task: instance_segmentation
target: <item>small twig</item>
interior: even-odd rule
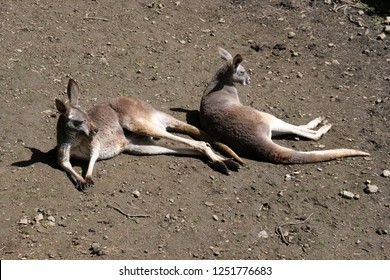
[[[3,251],[5,248],[5,246],[1,248],[0,251]]]
[[[136,215],[128,214],[123,211],[119,208],[111,205],[107,205],[108,208],[111,208],[117,211],[128,218],[128,219],[141,218],[149,218],[150,216],[151,215],[144,214],[140,214]]]
[[[363,248],[360,249],[368,253],[369,253],[371,252],[367,249]]]
[[[351,14],[348,18],[348,19],[350,22],[355,24],[360,27],[363,27],[363,23],[357,20],[355,20],[351,17],[353,16]]]
[[[286,239],[282,231],[282,227],[284,226],[291,225],[295,225],[304,224],[313,214],[312,212],[305,220],[297,222],[291,222],[278,225],[276,229],[276,232],[280,235],[283,242],[284,243],[287,245],[289,245],[289,243]]]
[[[350,6],[346,4],[338,6],[335,4],[334,8],[332,9],[336,12],[338,12],[339,9],[344,9],[344,16],[346,13],[346,11],[349,7]]]
[[[108,22],[109,20],[110,19],[99,17],[90,17],[88,14],[88,12],[83,19],[86,20],[99,20]]]

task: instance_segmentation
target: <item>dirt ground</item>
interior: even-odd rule
[[[377,38],[384,28],[389,9],[368,6],[356,1],[289,0],[173,1],[51,1],[45,0],[21,1],[5,0],[0,7],[1,36],[0,41],[0,120],[1,124],[0,155],[0,259],[390,259],[390,179],[384,171],[390,169],[390,98],[390,52],[389,37]],[[85,192],[78,191],[64,172],[57,166],[55,153],[57,113],[54,98],[66,99],[65,89],[70,76],[78,81],[82,92],[80,103],[87,108],[116,96],[135,96],[180,119],[194,121],[205,86],[222,63],[217,51],[219,45],[234,54],[239,53],[246,59],[243,64],[251,74],[252,84],[238,87],[242,103],[273,114],[293,124],[304,124],[318,116],[325,116],[334,126],[318,143],[293,137],[276,140],[279,144],[301,150],[313,150],[344,147],[364,150],[372,155],[368,158],[348,158],[324,163],[286,166],[248,160],[246,166],[228,176],[215,172],[206,160],[190,157],[121,155],[113,159],[98,162],[95,167],[95,186]],[[366,184],[378,186],[377,193],[364,192]],[[342,198],[341,191],[349,191],[358,196],[353,199]],[[87,164],[74,162],[78,171],[85,170]],[[147,216],[128,219],[125,214]]]

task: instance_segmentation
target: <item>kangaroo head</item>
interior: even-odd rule
[[[240,64],[243,60],[242,55],[238,54],[233,58],[231,54],[223,48],[219,48],[219,52],[222,59],[228,62],[229,67],[233,74],[232,73],[233,82],[243,84],[241,85],[246,85],[250,83],[250,78],[244,67]]]
[[[87,136],[92,137],[98,132],[98,129],[91,119],[86,111],[81,108],[78,104],[79,88],[76,82],[72,79],[70,79],[68,84],[67,91],[69,103],[65,103],[58,99],[55,100],[57,109],[61,114],[65,116],[66,120],[66,128],[70,131],[74,133],[83,134]]]

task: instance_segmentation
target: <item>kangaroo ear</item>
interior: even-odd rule
[[[218,48],[219,52],[219,53],[222,59],[226,61],[231,61],[233,58],[231,54],[227,51],[224,49],[220,47]]]
[[[70,104],[74,105],[78,105],[78,101],[80,93],[80,91],[78,85],[75,80],[71,79],[70,79],[68,83],[67,89],[67,93],[70,103]]]
[[[58,99],[55,99],[55,102],[57,110],[61,113],[64,114],[67,112],[67,105],[65,103]]]
[[[238,54],[234,57],[233,62],[233,64],[235,68],[236,70],[237,68],[243,60],[242,56],[239,54]]]

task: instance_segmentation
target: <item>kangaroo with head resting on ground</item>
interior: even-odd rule
[[[251,107],[242,105],[238,96],[237,89],[233,83],[239,83],[245,85],[250,83],[250,78],[241,63],[243,59],[239,53],[233,58],[231,54],[220,47],[219,51],[220,55],[226,62],[216,73],[214,77],[208,85],[203,95],[200,107],[200,116],[201,128],[212,136],[226,144],[240,155],[246,155],[256,159],[276,163],[289,164],[322,162],[344,157],[361,156],[370,156],[366,152],[350,149],[337,149],[318,151],[311,151],[307,152],[297,151],[278,145],[272,141],[272,137],[287,134],[293,134],[314,140],[318,140],[331,128],[331,124],[326,124],[317,130],[312,130],[325,120],[322,116],[311,121],[307,124],[298,126],[287,123],[270,114],[259,111]]]
[[[55,101],[57,110],[61,113],[57,125],[57,160],[60,166],[74,178],[78,189],[83,190],[93,184],[92,175],[95,162],[99,160],[111,158],[123,152],[140,155],[174,154],[198,156],[207,156],[214,167],[225,174],[230,174],[229,169],[236,170],[241,166],[234,161],[215,154],[208,143],[185,138],[175,135],[169,132],[177,132],[208,141],[242,164],[243,162],[231,149],[222,143],[215,141],[206,133],[197,128],[155,109],[149,104],[139,99],[127,97],[119,97],[111,99],[108,103],[95,106],[86,112],[78,104],[80,92],[77,83],[70,78],[67,89],[69,104],[57,99]],[[72,157],[82,160],[89,160],[88,168],[84,178],[74,170],[70,162]],[[183,144],[189,147],[169,147],[157,142],[160,138]]]

